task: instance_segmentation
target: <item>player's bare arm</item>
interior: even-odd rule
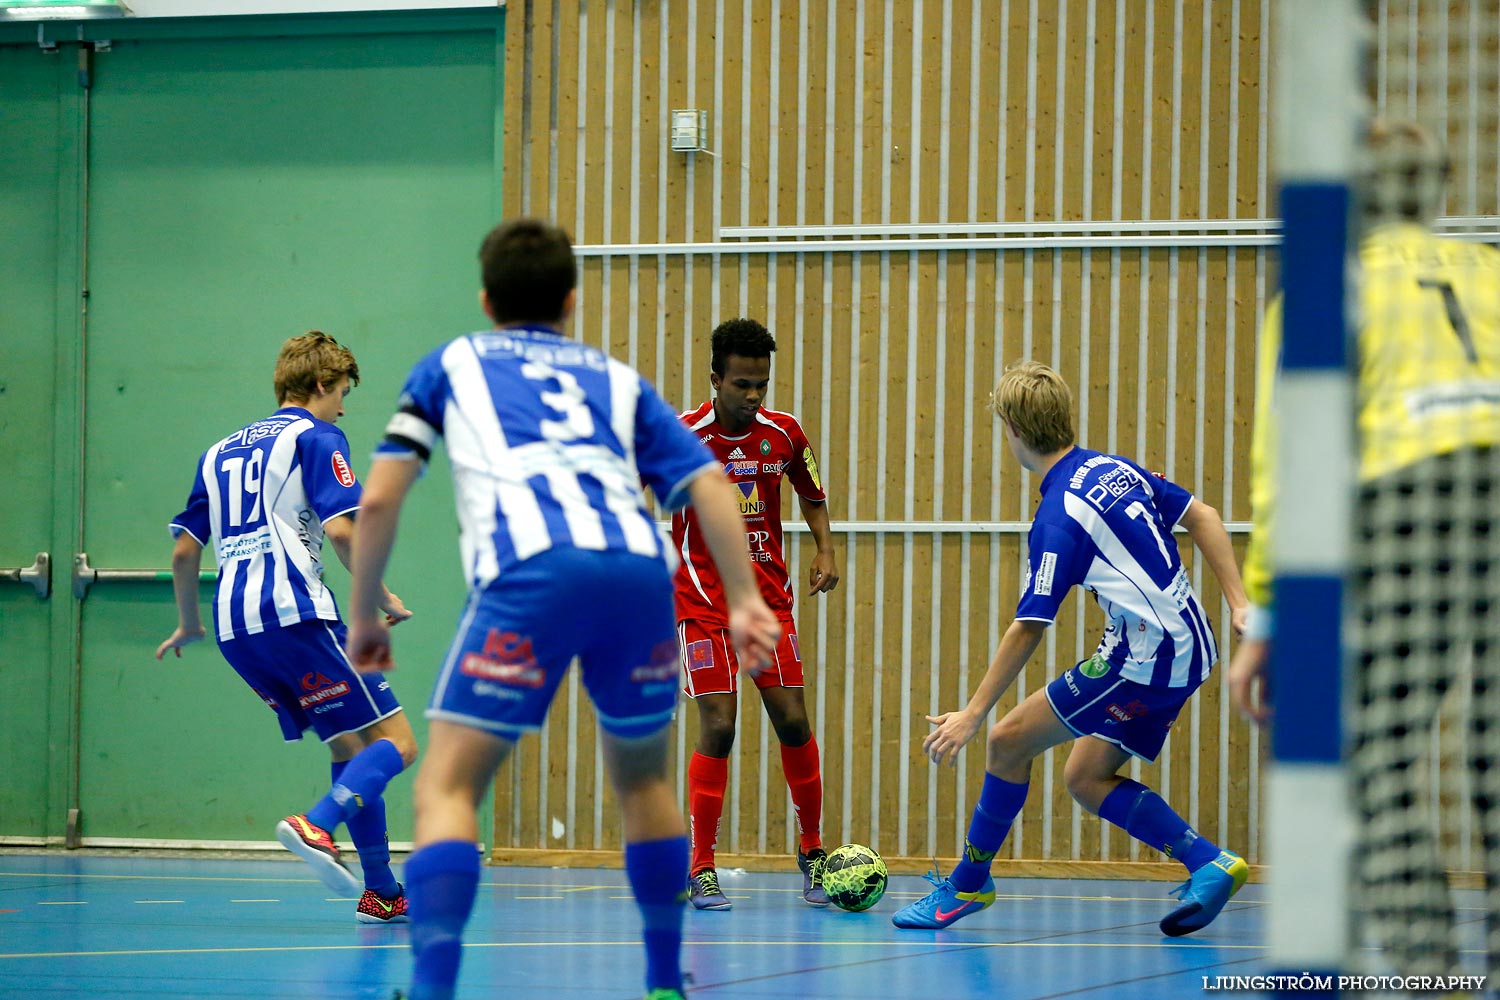
[[[810,500],[799,495],[799,502],[803,516],[815,540],[817,550],[809,569],[809,596],[832,591],[838,584],[840,577],[833,541],[827,502]]]
[[[1194,498],[1180,521],[1207,562],[1219,583],[1224,596],[1230,607],[1232,626],[1237,635],[1244,632],[1249,604],[1234,556],[1230,539],[1218,510]]]
[[[179,616],[178,628],[156,649],[155,658],[160,661],[170,649],[176,656],[181,657],[181,648],[204,639],[206,633],[201,621],[198,582],[203,546],[185,531],[179,534],[174,545],[172,560],[173,587]]]
[[[393,546],[401,508],[406,496],[421,471],[421,463],[414,456],[410,458],[377,458],[373,463],[361,502],[360,515],[355,523],[350,562],[351,586],[347,649],[351,661],[360,672],[383,671],[394,669],[388,626],[379,613],[388,592],[381,583]]]
[[[324,523],[325,537],[329,540],[343,565],[352,572],[351,547],[355,532],[355,518],[351,515],[340,515]],[[412,617],[412,612],[406,608],[400,598],[389,591],[382,582],[381,587],[381,596],[377,607],[385,614],[385,620],[388,625],[393,625]]]
[[[1246,718],[1261,726],[1266,725],[1272,715],[1266,676],[1266,667],[1269,654],[1269,640],[1257,638],[1244,638],[1238,645],[1227,672],[1226,676],[1232,702]]]
[[[923,750],[937,765],[946,759],[956,765],[958,753],[980,731],[989,712],[1010,687],[1040,643],[1049,623],[1031,620],[1014,620],[1004,634],[984,677],[965,708],[937,716],[927,716],[927,721],[937,727],[924,739]]]
[[[695,477],[688,489],[701,532],[718,570],[728,606],[729,626],[743,664],[753,671],[762,669],[771,662],[781,627],[761,596],[745,543],[745,531],[733,488],[721,473],[711,469]]]

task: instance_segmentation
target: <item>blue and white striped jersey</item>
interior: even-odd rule
[[[218,442],[201,457],[186,509],[170,522],[174,537],[184,530],[206,547],[212,537],[219,573],[214,611],[218,638],[227,640],[310,619],[339,620],[334,594],[322,583],[323,524],[334,517],[357,511],[362,490],[347,460],[348,443],[342,431],[299,407],[287,406]]]
[[[1041,497],[1029,536],[1029,570],[1015,618],[1052,623],[1069,589],[1078,584],[1093,592],[1109,623],[1096,655],[1119,668],[1124,679],[1160,687],[1179,687],[1204,680],[1219,656],[1212,629],[1182,565],[1172,531],[1194,500],[1183,487],[1149,473],[1128,459],[1075,447],[1047,472],[1040,486]]]
[[[465,335],[426,356],[414,367],[376,457],[417,457],[425,462],[440,435],[446,441],[454,482],[464,569],[473,589],[483,588],[514,566],[553,547],[626,551],[659,559],[675,570],[674,554],[645,506],[643,480],[667,510],[685,505],[687,484],[706,469],[720,469],[712,456],[636,371],[593,348],[543,328],[513,328]]]

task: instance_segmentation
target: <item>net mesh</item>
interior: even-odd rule
[[[1362,228],[1359,305],[1361,470],[1351,588],[1351,775],[1359,820],[1354,899],[1364,929],[1400,973],[1450,975],[1461,968],[1451,885],[1486,888],[1488,972],[1500,974],[1500,893],[1493,875],[1500,870],[1500,557],[1500,449],[1500,375],[1500,258],[1477,248],[1500,241],[1500,12],[1494,3],[1419,0],[1377,0],[1371,4],[1370,96],[1375,120],[1357,188]]]

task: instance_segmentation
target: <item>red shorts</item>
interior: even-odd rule
[[[740,668],[727,626],[685,620],[678,623],[678,633],[684,671],[684,693],[693,698],[706,694],[728,694],[737,692],[737,677]],[[770,666],[754,678],[757,688],[786,687],[804,687],[803,671],[794,622],[781,621],[782,633]]]

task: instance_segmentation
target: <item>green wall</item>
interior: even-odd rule
[[[60,837],[71,805],[80,807],[83,839],[269,840],[276,819],[307,806],[328,786],[327,755],[314,738],[285,747],[272,715],[206,643],[158,665],[151,652],[176,624],[169,583],[97,584],[81,603],[72,596],[67,573],[76,551],[98,568],[166,567],[171,543],[164,526],[184,501],[197,455],[213,440],[275,408],[270,375],[281,340],[314,327],[332,333],[356,352],[363,375],[341,422],[362,472],[411,362],[446,338],[480,325],[476,248],[499,209],[502,14],[487,12],[113,24],[108,50],[93,53],[88,93],[79,86],[77,45],[51,53],[0,36],[0,231],[7,233],[0,286],[0,566],[18,566],[47,549],[56,564],[50,600],[8,582],[0,590],[0,837]],[[417,615],[396,632],[398,670],[390,679],[423,739],[421,712],[464,595],[446,470],[440,459],[412,501],[388,581]],[[389,792],[392,840],[410,840],[410,777],[404,775]],[[347,593],[347,577],[339,566],[330,573],[336,594]],[[87,274],[86,320],[78,307]]]

